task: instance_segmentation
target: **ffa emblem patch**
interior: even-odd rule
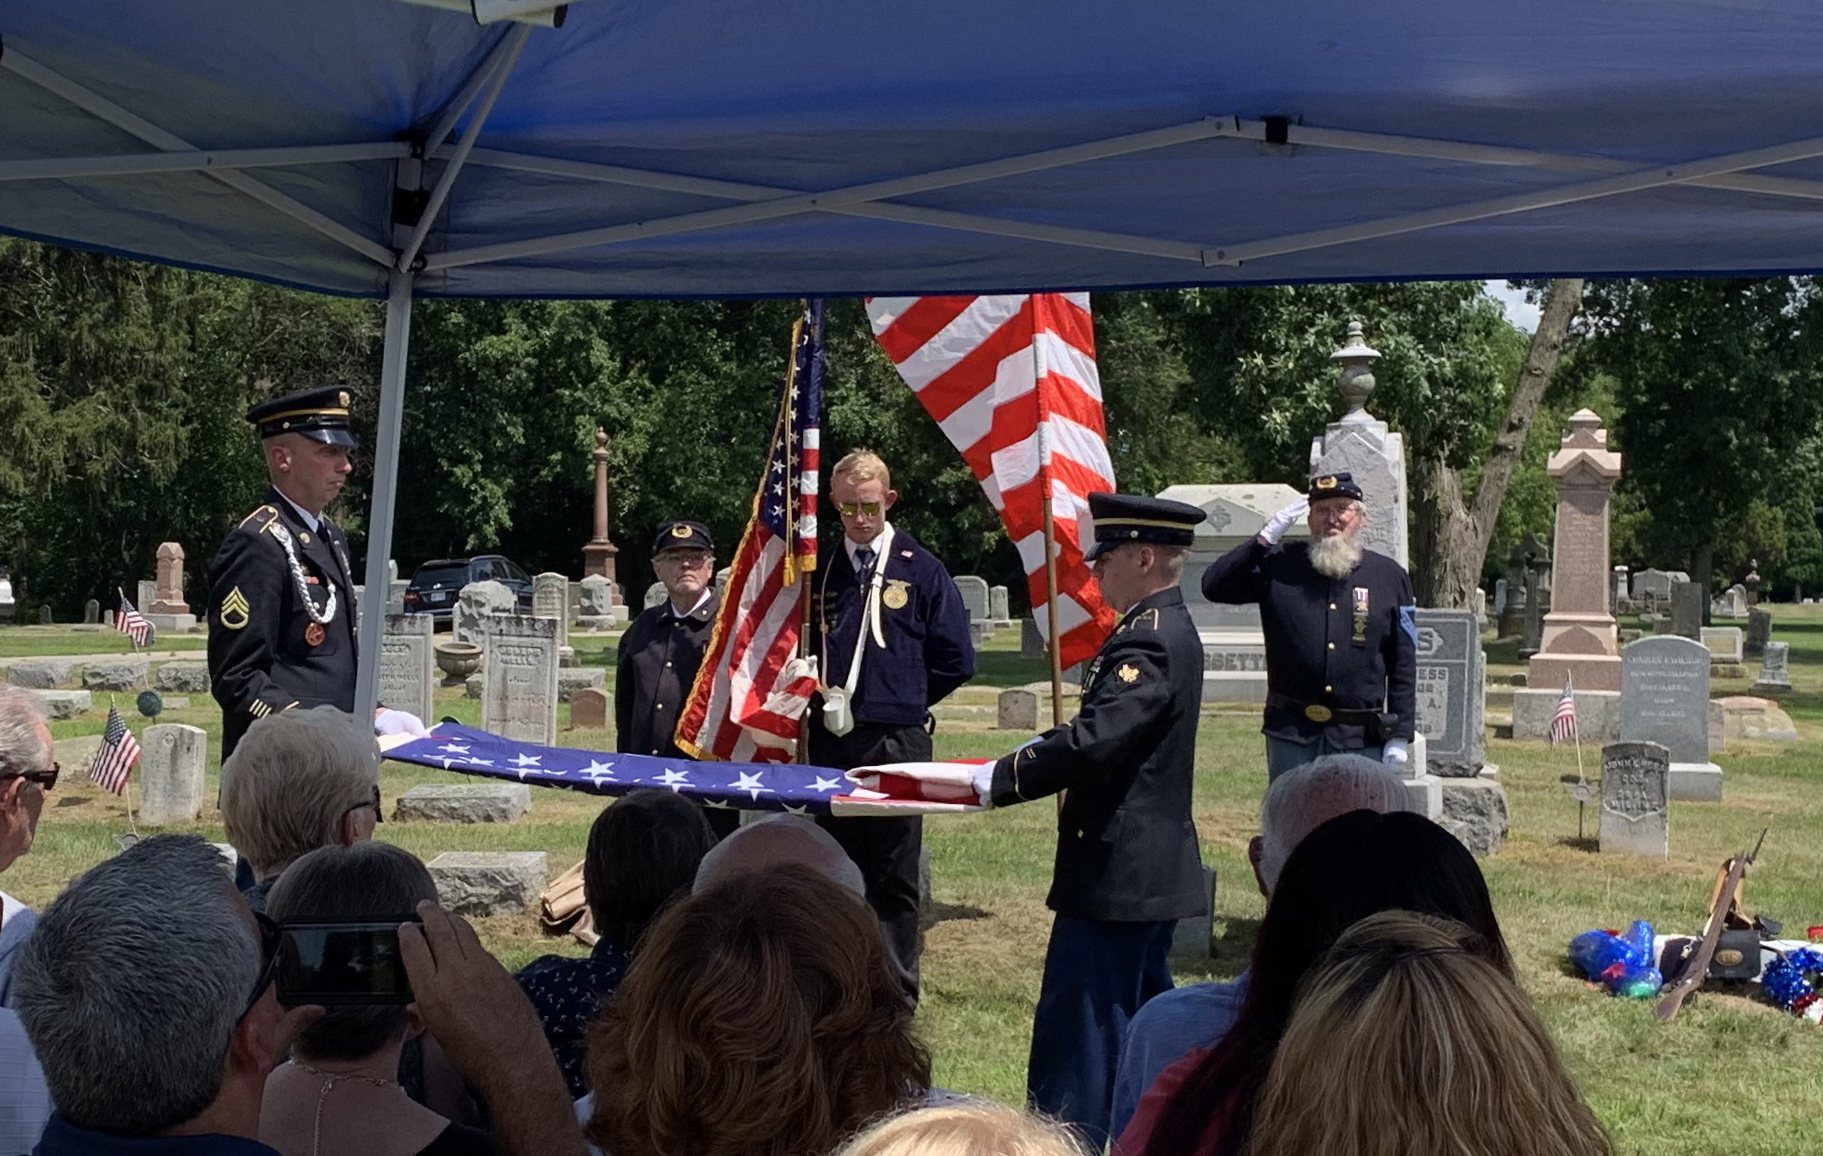
[[[311,540],[309,532],[300,532],[299,537],[301,542],[305,545],[309,545]]]
[[[219,622],[225,628],[231,630],[241,630],[249,624],[250,606],[240,587],[236,586],[225,597],[219,612]]]
[[[1122,664],[1117,671],[1117,677],[1124,683],[1131,684],[1136,682],[1140,677],[1138,669],[1133,664]]]
[[[679,523],[673,526],[670,531],[672,537],[680,539],[685,539],[691,537],[691,530],[687,525]]]
[[[909,603],[908,581],[889,579],[881,597],[883,605],[891,609],[902,609]]]
[[[313,622],[307,626],[305,633],[305,641],[309,646],[314,647],[321,645],[326,637],[326,631],[322,624]]]

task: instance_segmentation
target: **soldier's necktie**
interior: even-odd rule
[[[868,581],[871,575],[875,557],[875,552],[871,547],[865,546],[856,547],[854,558],[857,576],[862,583]]]

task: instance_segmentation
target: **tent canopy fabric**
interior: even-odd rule
[[[391,264],[412,269],[414,296],[712,296],[1015,291],[1388,278],[1809,272],[1823,267],[1823,30],[1813,0],[1382,0],[1286,0],[862,4],[825,0],[576,0],[562,28],[477,23],[463,14],[387,0],[9,0],[0,13],[0,231],[343,294],[385,296]]]

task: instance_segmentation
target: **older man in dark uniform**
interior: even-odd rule
[[[623,634],[618,647],[615,688],[616,750],[624,753],[690,758],[675,742],[675,728],[706,651],[720,603],[714,587],[714,547],[708,527],[695,521],[674,521],[659,526],[652,546],[653,569],[668,594],[665,601],[642,612]],[[738,810],[709,807],[706,814],[718,838],[731,833],[739,824]]]
[[[212,692],[223,711],[223,758],[228,757],[254,720],[287,708],[332,705],[346,712],[354,710],[357,665],[352,573],[344,533],[323,514],[341,491],[351,468],[348,450],[357,444],[350,430],[350,392],[339,386],[292,394],[255,406],[247,415],[262,438],[271,484],[264,501],[229,534],[208,568],[208,661]]]
[[[1407,571],[1392,559],[1364,548],[1358,539],[1367,517],[1363,492],[1347,472],[1312,477],[1306,497],[1277,512],[1260,534],[1209,565],[1202,578],[1203,594],[1214,603],[1259,603],[1265,642],[1269,686],[1264,721],[1270,779],[1330,752],[1357,752],[1397,768],[1407,763],[1415,726],[1416,634],[1413,590]],[[1279,544],[1284,531],[1307,514],[1312,537],[1308,543]]]
[[[1080,713],[977,774],[975,786],[983,801],[999,807],[1068,791],[1060,809],[1053,881],[1046,904],[1056,912],[1034,1021],[1027,1094],[1038,1109],[1072,1124],[1098,1151],[1106,1136],[1119,1051],[1128,1023],[1147,999],[1173,987],[1167,960],[1175,922],[1207,911],[1197,836],[1191,817],[1194,753],[1203,678],[1203,650],[1179,588],[1184,561],[1204,511],[1180,502],[1122,495],[1090,494],[1096,541],[1089,554],[1105,601],[1122,616],[1084,675]]]
[[[870,764],[931,759],[930,708],[974,675],[975,663],[966,608],[953,580],[939,560],[886,517],[897,498],[885,463],[871,452],[859,451],[842,458],[831,471],[830,494],[845,532],[841,547],[818,570],[811,644],[819,657],[822,691],[809,728],[808,762],[844,770]],[[862,870],[869,903],[879,917],[896,975],[911,1000],[918,994],[920,817],[822,817],[818,819]]]

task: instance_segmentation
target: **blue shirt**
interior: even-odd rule
[[[11,982],[11,973],[19,951],[30,937],[37,922],[36,914],[11,896],[0,893],[0,948],[0,1007],[11,1008],[15,1006],[15,995]]]
[[[141,1137],[123,1136],[80,1128],[70,1124],[59,1115],[52,1114],[33,1156],[280,1156],[275,1150],[255,1140],[220,1134],[172,1137]]]
[[[630,952],[604,938],[597,943],[589,956],[581,959],[555,955],[542,956],[526,966],[515,977],[534,1005],[573,1099],[588,1092],[583,1062],[586,1025],[599,1006],[617,988],[630,961]]]
[[[1129,1025],[1116,1073],[1110,1134],[1117,1137],[1125,1131],[1141,1098],[1163,1070],[1193,1051],[1213,1047],[1234,1024],[1246,999],[1250,984],[1250,973],[1244,972],[1231,983],[1212,982],[1175,988],[1152,998],[1142,1006]]]

